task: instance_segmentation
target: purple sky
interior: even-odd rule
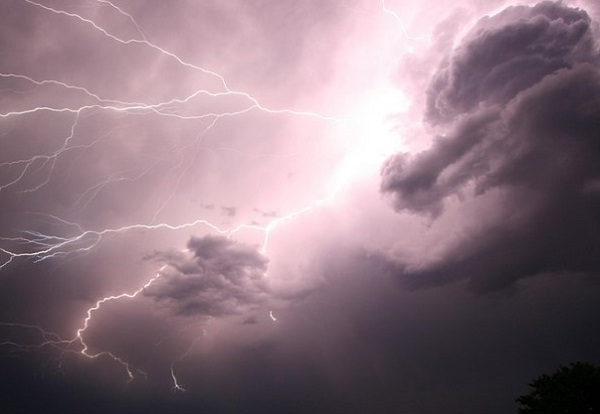
[[[309,413],[352,413],[461,414],[517,412],[514,400],[534,377],[576,360],[600,363],[600,58],[600,8],[595,0],[552,2],[484,0],[450,1],[305,1],[5,0],[0,3],[0,367],[0,411],[11,413]]]

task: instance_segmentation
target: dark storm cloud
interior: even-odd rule
[[[582,10],[569,8],[557,3],[544,2],[532,7],[510,7],[495,17],[482,19],[474,30],[440,67],[433,78],[427,94],[427,119],[433,123],[452,122],[459,115],[469,113],[479,108],[506,104],[520,92],[534,85],[544,77],[561,69],[572,67],[574,63],[591,61],[595,58],[589,16]]]
[[[600,193],[596,190],[600,170],[600,74],[590,18],[584,11],[545,1],[533,7],[512,7],[493,17],[481,20],[460,46],[450,54],[435,74],[427,92],[426,119],[439,134],[429,149],[415,155],[398,154],[390,158],[383,168],[382,190],[392,195],[396,210],[438,217],[444,213],[444,206],[456,196],[464,206],[495,192],[502,202],[477,217],[465,217],[457,224],[470,233],[462,242],[448,248],[443,257],[435,262],[404,269],[415,286],[469,277],[477,289],[487,290],[506,286],[519,278],[543,272],[595,272],[600,270]],[[480,227],[473,231],[472,220],[481,220]]]
[[[231,240],[221,236],[206,236],[200,238],[192,237],[188,243],[188,247],[193,257],[180,252],[160,253],[156,256],[168,263],[170,269],[163,270],[163,275],[153,284],[144,291],[144,295],[155,298],[159,302],[165,303],[178,315],[219,317],[239,313],[257,306],[267,298],[264,280],[268,260],[252,247]]]

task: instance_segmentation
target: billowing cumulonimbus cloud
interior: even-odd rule
[[[155,256],[167,262],[169,267],[164,269],[161,277],[144,291],[145,296],[154,298],[178,315],[191,316],[207,316],[214,317],[231,315],[254,309],[267,299],[267,289],[264,280],[268,259],[263,256],[253,247],[219,236],[206,236],[200,238],[192,237],[188,243],[188,249],[193,254],[190,258],[188,252],[159,253]]]
[[[433,77],[427,93],[425,120],[439,133],[429,149],[414,155],[396,154],[387,161],[382,170],[382,191],[392,196],[395,210],[439,218],[450,199],[459,196],[464,204],[495,192],[503,202],[487,210],[495,218],[446,251],[443,258],[405,271],[417,285],[469,277],[477,288],[487,290],[505,286],[520,278],[543,272],[595,272],[600,270],[600,113],[600,74],[597,50],[591,20],[585,11],[557,3],[543,2],[533,7],[523,6],[509,8],[495,16],[481,20],[463,41],[442,63]],[[464,217],[464,224],[483,217]]]
[[[482,19],[456,50],[448,57],[435,74],[427,94],[426,118],[433,123],[453,122],[460,115],[471,113],[481,107],[492,107],[506,104],[521,92],[538,83],[546,76],[579,63],[593,61],[594,43],[590,27],[590,19],[585,11],[568,7],[552,2],[543,2],[533,7],[521,6],[508,8],[497,16]]]

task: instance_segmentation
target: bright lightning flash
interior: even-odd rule
[[[150,42],[132,15],[107,0],[96,0],[101,7],[108,7],[128,20],[137,34],[138,38],[125,38],[113,33],[99,22],[74,12],[60,9],[32,0],[22,0],[25,5],[51,15],[61,16],[102,35],[109,43],[145,48],[186,68],[210,77],[220,85],[220,92],[203,89],[190,91],[184,98],[173,98],[159,102],[128,102],[103,96],[85,87],[53,79],[41,79],[17,73],[0,73],[0,81],[11,81],[37,88],[54,87],[78,95],[81,103],[74,105],[42,105],[10,110],[0,113],[0,121],[31,116],[41,113],[72,117],[70,131],[53,151],[1,162],[0,167],[7,173],[0,183],[0,195],[14,187],[26,187],[20,192],[35,193],[51,182],[58,160],[70,153],[86,150],[92,150],[110,135],[111,131],[86,144],[76,143],[82,118],[91,113],[106,112],[137,116],[149,115],[184,121],[202,122],[202,131],[196,138],[196,143],[217,124],[253,111],[272,116],[303,117],[338,125],[340,136],[344,136],[344,159],[331,174],[331,185],[327,194],[279,217],[274,217],[266,224],[247,223],[225,228],[202,218],[187,223],[136,223],[113,228],[87,229],[78,223],[50,214],[38,213],[51,223],[60,226],[66,234],[48,234],[33,230],[22,230],[18,236],[0,237],[1,271],[17,260],[31,260],[35,263],[87,252],[95,248],[109,235],[137,230],[168,230],[175,231],[203,227],[209,231],[231,237],[244,229],[262,234],[261,253],[266,254],[270,234],[288,222],[311,212],[329,202],[349,183],[359,177],[376,172],[383,160],[398,149],[398,135],[394,128],[394,116],[408,107],[409,101],[392,85],[381,85],[355,100],[360,104],[350,110],[350,114],[340,117],[308,111],[285,108],[269,108],[248,92],[231,89],[223,75],[191,63],[154,43]],[[24,351],[47,346],[57,348],[63,353],[77,353],[88,358],[110,357],[122,365],[131,380],[143,372],[109,351],[93,353],[85,340],[85,334],[93,318],[107,302],[135,298],[160,278],[167,264],[136,290],[107,296],[99,299],[86,311],[79,328],[71,339],[64,339],[35,325],[4,323],[0,326],[36,331],[42,340],[34,346],[20,344],[10,341],[0,342],[0,347],[13,347]],[[123,172],[115,172],[107,178],[83,192],[77,202],[88,206],[102,189],[122,180],[138,180],[147,170],[130,176]],[[231,98],[231,107],[226,110],[198,111],[193,104],[199,98],[217,101],[223,98]],[[170,364],[174,390],[184,391],[175,374],[175,364],[187,356],[196,342],[195,340],[188,350]],[[183,147],[180,156],[178,183],[189,169],[191,164],[183,161],[188,147]],[[177,184],[170,195],[166,196],[154,216],[155,220],[173,196]],[[32,185],[30,180],[44,170],[45,176]],[[269,311],[268,317],[274,322],[278,319]],[[383,10],[388,14],[392,13],[382,1]]]
[[[338,182],[351,182],[356,179],[369,174],[378,173],[380,167],[385,159],[398,150],[399,146],[399,135],[395,127],[398,115],[404,112],[409,108],[410,102],[399,90],[391,85],[383,85],[373,89],[359,99],[360,105],[354,111],[357,121],[352,124],[355,133],[346,135],[351,137],[348,144],[349,148],[343,164],[338,173]]]

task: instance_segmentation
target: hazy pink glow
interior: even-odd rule
[[[116,361],[115,375],[134,379],[166,373],[152,370],[156,361],[170,367],[165,379],[178,391],[186,387],[177,374],[178,366],[188,358],[278,335],[293,301],[319,290],[324,278],[320,260],[343,249],[401,264],[406,272],[417,272],[443,262],[471,236],[502,221],[500,190],[475,199],[473,181],[464,186],[465,199],[447,197],[446,211],[434,219],[408,211],[394,212],[390,198],[380,193],[381,165],[396,152],[417,153],[431,146],[433,136],[447,132],[422,122],[428,82],[441,61],[483,15],[499,13],[511,1],[469,1],[459,11],[448,1],[398,1],[274,2],[214,1],[176,5],[166,2],[88,1],[80,3],[39,0],[7,0],[0,8],[13,24],[2,29],[3,62],[0,66],[0,230],[0,270],[20,275],[30,265],[36,276],[52,278],[56,272],[69,279],[69,308],[59,309],[57,298],[48,312],[36,311],[7,313],[16,319],[3,321],[41,334],[35,346],[59,348],[62,358],[83,357]],[[141,326],[139,339],[127,337],[130,326]],[[239,331],[240,324],[253,325],[251,333]],[[133,348],[159,344],[140,354]]]
[[[313,242],[305,240],[315,231],[326,242],[328,216],[343,211],[355,184],[366,179],[376,188],[381,162],[402,146],[398,116],[410,110],[410,100],[392,81],[398,52],[423,45],[426,33],[410,38],[404,23],[381,4],[330,5],[329,18],[316,6],[301,7],[291,21],[312,26],[306,34],[317,41],[306,49],[297,44],[301,37],[284,46],[292,56],[278,56],[277,37],[292,29],[261,21],[266,15],[245,16],[242,10],[214,8],[234,31],[251,31],[258,44],[230,44],[231,37],[221,32],[213,44],[188,39],[194,35],[193,16],[171,17],[192,19],[178,36],[162,28],[170,17],[149,15],[143,3],[136,6],[100,1],[70,8],[49,2],[15,1],[9,7],[17,13],[34,14],[46,28],[47,43],[39,39],[28,46],[32,53],[48,57],[50,64],[30,66],[20,57],[0,74],[9,98],[2,105],[2,121],[17,130],[29,128],[25,141],[6,141],[2,162],[1,192],[21,194],[25,204],[17,208],[30,214],[4,236],[2,267],[8,269],[18,261],[74,261],[82,264],[120,238],[132,248],[109,252],[109,265],[91,267],[84,277],[106,279],[108,288],[94,295],[93,306],[80,309],[81,317],[70,315],[77,331],[62,333],[70,343],[68,350],[92,356],[107,354],[122,362],[128,357],[85,341],[89,330],[93,338],[94,322],[112,302],[133,300],[166,269],[153,276],[152,263],[139,264],[139,258],[153,251],[183,248],[190,235],[221,234],[235,240],[257,246],[272,262],[265,282],[273,289],[294,292],[313,285],[313,278],[289,270],[292,263],[282,246],[293,244],[298,261],[310,260]],[[58,195],[61,205],[33,204],[48,192]],[[275,319],[267,302],[258,312],[262,320]],[[112,283],[126,268],[129,276],[122,282]],[[294,59],[287,68],[279,69],[274,63]],[[22,47],[15,32],[13,41],[17,50]],[[92,64],[99,55],[110,57]],[[80,55],[71,54],[70,49],[79,49]],[[284,306],[279,299],[270,305]],[[135,375],[126,364],[130,378]],[[275,14],[286,9],[272,8]]]

